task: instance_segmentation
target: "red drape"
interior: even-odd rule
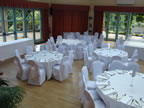
[[[21,8],[36,8],[41,9],[42,15],[42,19],[41,17],[42,21],[42,37],[44,42],[47,41],[47,40],[49,36],[50,31],[49,27],[48,16],[48,11],[49,5],[48,3],[34,2],[23,0],[0,0],[0,6],[8,7]]]
[[[73,5],[67,5],[53,4],[52,7],[54,11],[53,18],[53,35],[55,38],[56,40],[57,35],[63,34],[63,32],[79,32],[84,33],[82,32],[87,31],[88,27],[88,18],[89,6],[85,6]]]

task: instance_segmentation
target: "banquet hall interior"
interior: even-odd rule
[[[144,108],[144,28],[144,0],[0,0],[0,108]]]

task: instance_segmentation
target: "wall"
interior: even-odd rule
[[[90,28],[93,28],[94,16],[94,6],[117,6],[116,4],[116,0],[34,0],[32,1],[37,1],[49,3],[51,5],[52,3],[59,4],[67,4],[82,5],[89,5],[90,7],[89,16],[90,16],[93,18],[87,22],[90,23],[87,25],[93,24],[90,26],[93,26],[88,28],[88,29],[93,31],[94,30]],[[144,0],[135,0],[135,5],[128,5],[130,6],[143,7],[144,5]],[[52,17],[50,16],[49,20],[50,18],[49,22],[51,30],[52,30]]]

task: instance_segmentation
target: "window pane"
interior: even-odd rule
[[[40,19],[40,11],[39,10],[36,10],[34,11],[35,19]]]
[[[12,21],[5,21],[5,25],[6,35],[7,33],[6,39],[7,41],[11,41],[14,40],[14,34],[11,33],[14,33],[14,25]],[[10,35],[9,36],[9,34],[10,34]]]
[[[33,11],[31,10],[27,10],[26,15],[26,19],[29,20],[33,18]]]
[[[23,14],[23,10],[16,10],[16,20],[23,20],[24,19]]]
[[[33,29],[32,20],[28,20],[27,23],[27,37],[33,39]]]
[[[5,21],[13,21],[14,16],[13,15],[13,11],[14,10],[5,8],[4,11],[4,17]]]
[[[35,35],[36,40],[37,40],[41,39],[40,34],[40,20],[35,20],[35,32],[36,30]]]
[[[20,20],[16,22],[17,35],[17,38],[20,39],[24,38],[24,28],[23,21],[20,21]]]

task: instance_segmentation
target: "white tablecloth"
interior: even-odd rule
[[[52,74],[52,67],[57,64],[60,64],[62,59],[63,55],[55,51],[51,52],[43,51],[39,52],[35,52],[30,55],[25,55],[25,59],[28,60],[34,60],[43,65],[46,71],[47,80],[49,80],[51,78]]]
[[[126,51],[128,52],[129,57],[131,57],[135,49],[139,50],[138,51],[138,57],[140,60],[144,60],[144,42],[138,41],[130,41],[132,40],[128,41],[130,40],[124,42],[125,50]]]
[[[103,93],[104,94],[113,99],[119,102],[132,106],[139,108],[144,108],[144,76],[143,74],[137,72],[135,77],[132,78],[131,75],[132,71],[120,70],[117,70],[113,71],[104,71],[106,72],[102,75],[97,76],[97,81],[96,83],[99,88],[100,88]],[[132,85],[134,86],[131,86]]]
[[[3,61],[10,58],[15,56],[15,50],[18,49],[20,53],[20,54],[24,54],[25,52],[25,50],[26,46],[30,46],[29,45],[34,47],[34,41],[33,40],[28,38],[23,38],[25,39],[21,39],[8,42],[4,42],[0,44],[0,61]]]
[[[86,43],[84,40],[72,39],[63,39],[63,40],[57,43],[58,44],[60,44],[64,43],[68,45],[69,47],[69,49],[75,50],[78,44],[82,43],[83,47],[84,45],[85,47]]]
[[[106,48],[102,48],[100,49],[96,49],[94,52],[97,56],[99,60],[101,60],[105,62],[106,66],[109,64],[113,56],[117,56],[121,57],[122,61],[127,61],[128,59],[128,53],[124,51],[118,49]]]

